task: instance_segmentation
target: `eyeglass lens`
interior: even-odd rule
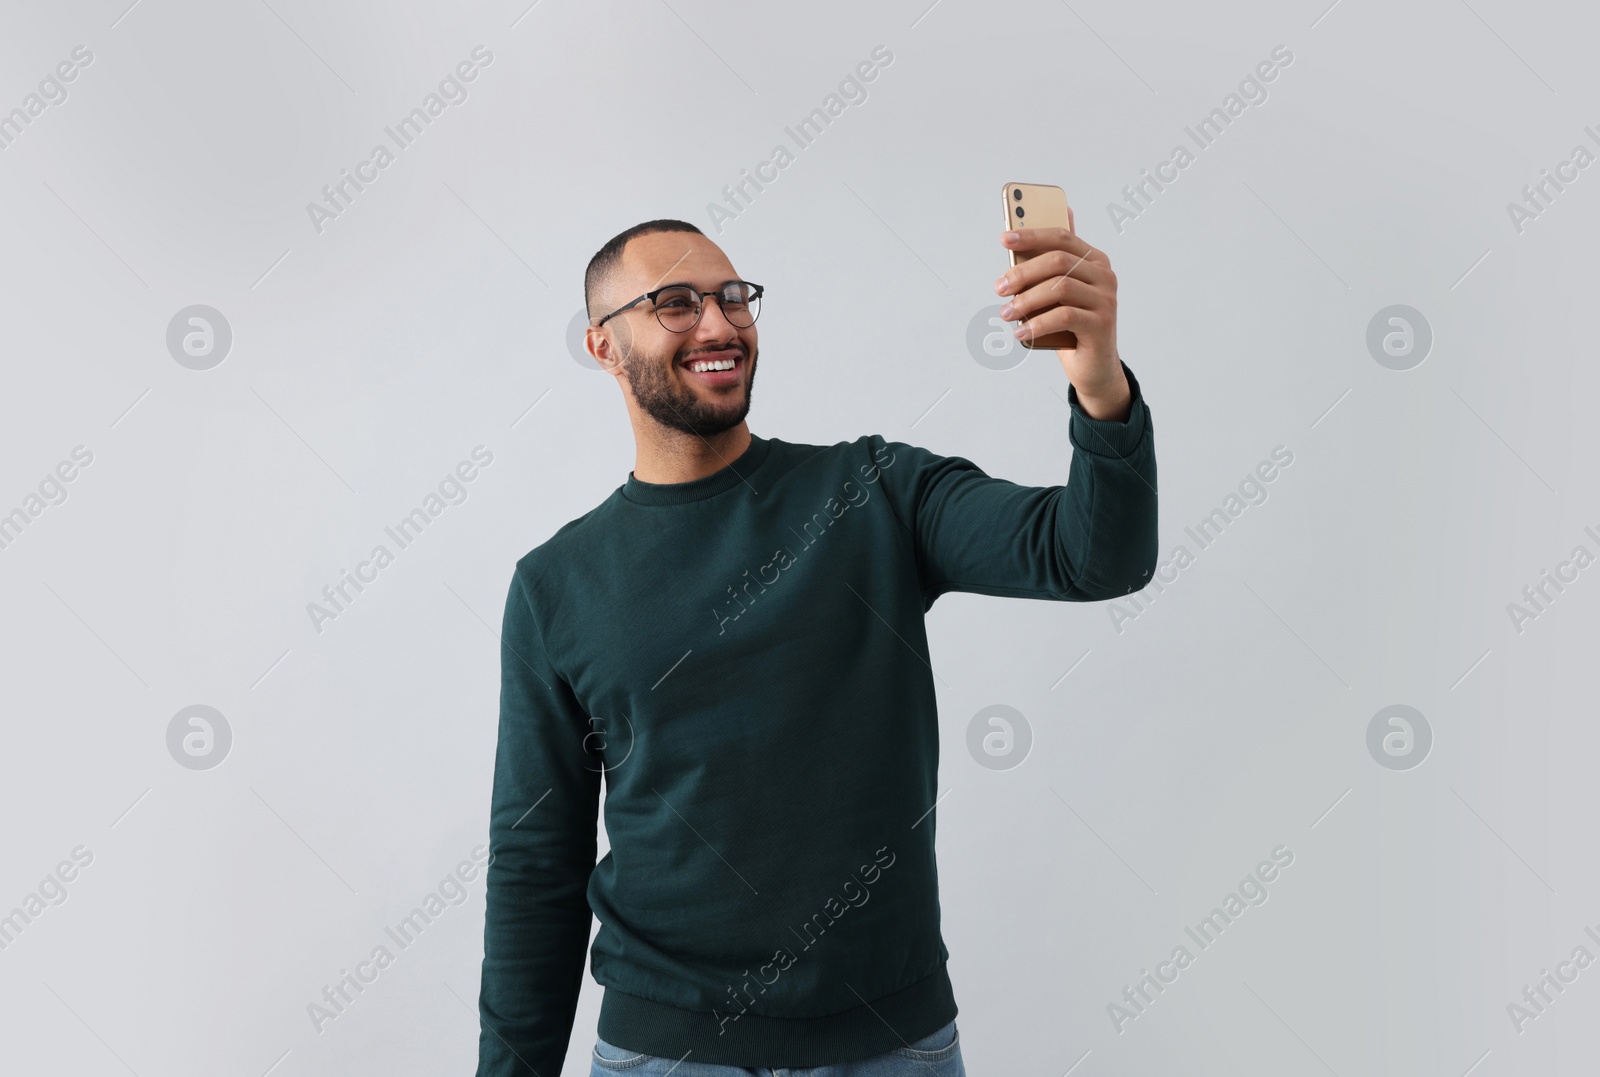
[[[702,304],[696,292],[686,287],[665,289],[656,297],[655,313],[663,327],[676,332],[686,331],[698,322]],[[748,327],[754,324],[758,313],[759,299],[751,286],[744,282],[730,282],[717,295],[723,317],[735,327]]]

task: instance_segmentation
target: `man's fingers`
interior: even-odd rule
[[[1023,227],[1002,232],[1002,243],[1009,249],[1023,251],[1050,249],[1066,250],[1079,255],[1090,254],[1094,249],[1072,231],[1062,227]],[[1018,238],[1014,241],[1003,238],[1014,232]]]
[[[1104,303],[1104,294],[1095,284],[1070,277],[1054,277],[1028,288],[1010,300],[1008,312],[1002,316],[1008,320],[1021,320],[1054,306],[1063,304],[1083,308],[1094,309]]]
[[[1076,307],[1056,306],[1024,321],[1021,325],[1022,334],[1018,339],[1033,339],[1066,330],[1072,331],[1082,340],[1086,334],[1092,334],[1102,321],[1101,316],[1092,311]]]
[[[1052,277],[1066,276],[1096,284],[1107,285],[1114,279],[1108,262],[1076,253],[1059,250],[1048,250],[1004,272],[997,282],[997,293],[1005,295],[1016,294]]]

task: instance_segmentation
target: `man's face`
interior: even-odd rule
[[[627,386],[641,410],[662,426],[701,437],[717,435],[742,423],[749,410],[758,351],[756,327],[735,327],[724,318],[717,298],[705,298],[699,323],[686,332],[672,332],[661,325],[648,301],[607,321],[603,328],[590,331],[590,347]],[[726,281],[740,279],[721,249],[705,236],[667,231],[631,239],[598,313],[600,317],[637,296],[669,284],[688,284],[703,292],[714,291]],[[691,367],[708,360],[733,360],[732,371],[698,372]]]

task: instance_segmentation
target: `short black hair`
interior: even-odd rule
[[[591,320],[598,315],[594,306],[597,294],[606,280],[620,263],[626,246],[630,240],[639,236],[663,232],[681,232],[705,235],[700,229],[685,221],[673,219],[658,219],[638,224],[625,230],[606,242],[591,259],[585,272],[584,285],[586,311]]]

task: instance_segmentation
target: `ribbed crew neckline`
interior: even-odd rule
[[[638,480],[631,471],[622,489],[622,494],[627,500],[644,505],[675,505],[704,500],[743,483],[760,468],[769,455],[771,441],[752,434],[749,446],[742,454],[720,470],[702,478],[680,483],[659,484]]]

